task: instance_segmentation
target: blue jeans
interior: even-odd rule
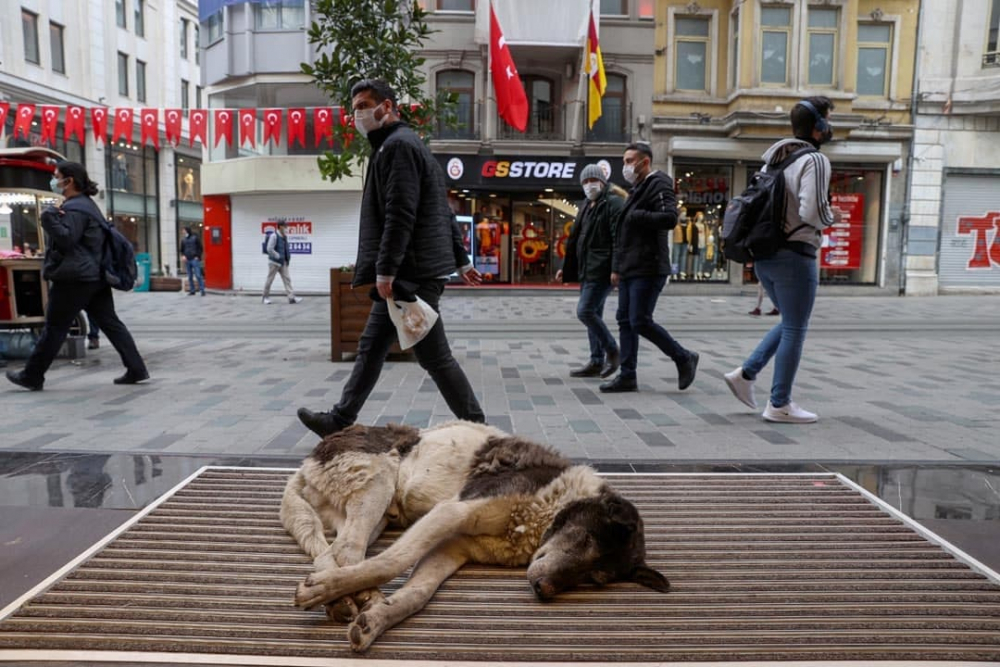
[[[200,293],[205,293],[205,289],[201,259],[187,259],[186,263],[187,267],[188,285],[189,293],[195,294],[195,280],[197,279],[199,286]]]
[[[790,403],[792,387],[801,358],[809,321],[814,304],[818,282],[816,259],[785,249],[768,258],[756,260],[754,266],[760,282],[771,301],[780,312],[781,321],[767,333],[743,364],[744,373],[753,380],[773,356],[775,361],[770,400],[773,407],[781,407]]]
[[[618,349],[617,343],[603,320],[603,313],[606,299],[611,290],[610,282],[600,282],[590,281],[581,283],[580,296],[577,307],[577,318],[587,327],[590,350],[590,363],[601,364],[605,361],[605,355]]]
[[[664,328],[653,321],[652,317],[658,297],[666,282],[666,276],[644,276],[620,280],[619,288],[619,304],[616,316],[620,330],[621,360],[621,378],[634,379],[636,374],[639,336],[645,337],[676,363],[684,363],[691,354],[674,340]]]

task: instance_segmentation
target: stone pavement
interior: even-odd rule
[[[644,341],[640,350],[640,393],[603,396],[597,389],[598,380],[568,378],[568,369],[586,360],[586,332],[576,320],[574,292],[481,294],[454,289],[443,298],[443,313],[457,359],[469,375],[492,424],[550,444],[571,457],[595,461],[664,462],[996,463],[1000,458],[996,405],[1000,404],[1000,298],[992,296],[917,298],[823,296],[818,300],[794,399],[822,416],[817,425],[769,425],[734,400],[721,375],[739,364],[774,319],[748,317],[752,296],[671,297],[667,287],[656,316],[684,345],[702,353],[698,377],[691,389],[677,391],[675,365]],[[182,293],[115,294],[120,313],[135,335],[154,378],[145,385],[118,388],[110,381],[122,371],[116,353],[102,337],[102,348],[80,362],[58,361],[47,377],[44,392],[28,394],[5,382],[0,388],[0,451],[78,452],[293,457],[308,453],[317,441],[294,417],[299,405],[324,410],[334,403],[352,364],[329,361],[329,306],[327,297],[309,297],[297,306],[278,298],[268,307],[256,297],[222,294],[189,297]],[[433,384],[415,361],[390,361],[361,416],[362,423],[403,422],[423,426],[452,418]],[[771,371],[767,368],[758,382],[758,402],[766,401]],[[613,322],[615,295],[607,304],[606,320]]]

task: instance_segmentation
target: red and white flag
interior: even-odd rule
[[[60,107],[56,106],[43,105],[41,108],[42,124],[41,129],[41,141],[46,144],[54,145],[56,140],[56,132],[58,124],[60,111]]]
[[[490,8],[490,66],[499,116],[511,126],[522,132],[526,129],[528,117],[528,103],[524,88],[491,3]]]
[[[165,137],[167,142],[173,144],[174,146],[178,145],[181,139],[182,129],[182,121],[183,115],[181,109],[166,109],[164,112],[165,126]]]
[[[191,110],[189,113],[189,125],[190,145],[194,147],[194,142],[196,138],[201,142],[202,146],[207,146],[207,117],[208,113],[207,110]]]
[[[114,127],[112,137],[112,142],[119,140],[119,138],[123,138],[130,144],[132,143],[134,134],[133,117],[134,113],[132,108],[118,108],[115,113]]]
[[[0,102],[0,128],[5,127],[6,118],[9,112],[10,108],[10,102]]]
[[[263,143],[270,141],[280,144],[281,138],[281,127],[283,115],[283,110],[272,108],[264,110],[264,124]]]
[[[215,123],[215,137],[214,146],[218,147],[220,139],[224,136],[226,139],[227,145],[232,146],[233,142],[233,114],[231,110],[227,109],[218,109],[214,111]]]
[[[140,111],[141,119],[141,143],[146,144],[151,142],[155,149],[159,149],[158,131],[159,115],[159,110],[155,108],[145,108]]]
[[[83,143],[85,140],[85,111],[83,107],[70,105],[72,106],[67,106],[64,124],[64,140],[68,142],[71,136],[75,137],[78,142]]]
[[[256,147],[256,109],[252,108],[239,109],[238,113],[240,132],[240,146],[248,140],[251,147]]]
[[[17,115],[14,128],[14,134],[15,138],[22,134],[26,139],[29,135],[32,121],[33,121],[35,112],[35,105],[31,104],[19,104],[17,110]]]
[[[325,137],[329,146],[332,146],[333,140],[333,109],[329,108],[315,108],[313,111],[314,135],[314,143],[317,148],[321,145],[321,140]]]
[[[293,108],[288,110],[288,120],[287,143],[290,148],[294,139],[303,147],[305,146],[305,130],[306,110],[303,108]]]
[[[96,107],[91,109],[92,128],[95,141],[107,142],[107,125],[108,115],[107,108],[103,107]]]

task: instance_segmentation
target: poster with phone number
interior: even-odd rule
[[[860,193],[834,193],[831,197],[831,206],[841,209],[842,219],[824,231],[820,259],[820,268],[838,270],[860,269],[862,244],[864,236],[864,195]]]

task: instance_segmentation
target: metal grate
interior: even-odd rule
[[[365,654],[367,659],[506,662],[584,661],[615,662],[846,660],[1000,660],[1000,592],[995,573],[957,557],[836,475],[611,475],[615,487],[636,503],[646,522],[648,561],[671,579],[672,591],[663,595],[629,585],[577,590],[545,604],[534,600],[522,571],[469,565],[445,584],[425,610],[388,632]],[[294,586],[312,567],[278,521],[278,507],[288,470],[205,469],[0,623],[0,660],[109,660],[301,665],[356,657],[347,647],[344,628],[327,620],[321,611],[305,612],[292,607]],[[377,552],[392,538],[391,534],[374,546]]]

